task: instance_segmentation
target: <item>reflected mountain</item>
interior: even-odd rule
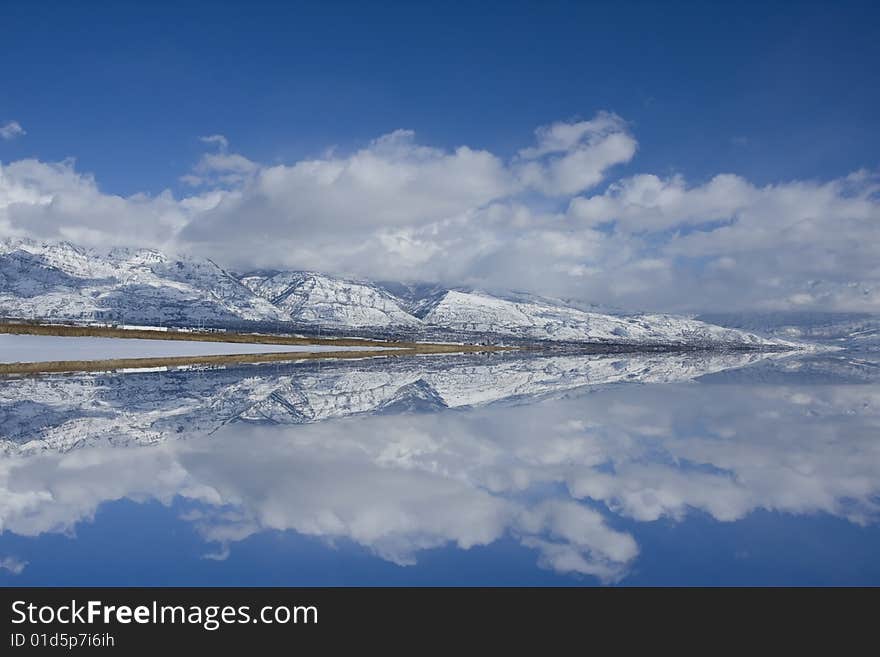
[[[268,532],[290,531],[335,545],[346,540],[390,562],[416,567],[424,550],[467,549],[509,539],[532,551],[539,566],[567,576],[583,576],[607,583],[622,581],[640,564],[640,528],[659,520],[678,525],[695,514],[731,524],[758,510],[794,515],[825,514],[865,528],[876,524],[880,510],[880,389],[875,385],[693,385],[692,381],[719,371],[751,364],[762,355],[683,355],[519,357],[475,356],[290,365],[193,372],[163,372],[22,379],[3,382],[3,426],[8,452],[0,461],[0,529],[21,537],[73,532],[79,523],[92,521],[99,506],[118,500],[183,502],[183,517],[204,541],[204,558],[224,560],[249,538]],[[670,385],[603,385],[631,381],[656,381]],[[150,449],[118,448],[153,442]]]
[[[227,423],[302,424],[362,414],[388,414],[480,406],[503,401],[518,403],[582,387],[619,383],[674,383],[792,355],[756,352],[685,352],[681,353],[532,356],[499,353],[407,358],[389,358],[251,365],[224,368],[65,375],[0,380],[0,450],[6,453],[30,453],[47,449],[65,451],[104,440],[113,444],[153,444],[171,436],[186,437],[212,433]]]
[[[796,358],[786,358],[765,359],[746,369],[734,369],[720,370],[706,375],[702,380],[714,383],[734,383],[774,385],[827,385],[850,384],[880,384],[880,358],[876,352],[863,352],[851,350],[841,350],[804,355]]]

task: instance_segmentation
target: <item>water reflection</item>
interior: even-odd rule
[[[446,546],[461,550],[510,538],[534,553],[534,563],[561,574],[590,576],[607,583],[623,581],[640,560],[639,525],[660,519],[680,523],[696,512],[721,522],[739,521],[758,509],[793,514],[829,514],[864,527],[875,523],[880,505],[880,386],[827,384],[813,375],[812,384],[745,385],[745,372],[792,371],[791,359],[757,354],[637,356],[463,357],[305,364],[208,371],[69,376],[5,381],[0,387],[5,457],[0,458],[0,528],[12,535],[34,537],[72,531],[112,500],[184,500],[184,516],[206,544],[202,556],[222,560],[248,538],[270,530],[291,531],[328,541],[351,540],[382,559],[401,565],[416,565],[424,550]],[[6,556],[17,569],[28,554]],[[725,374],[728,385],[702,385]],[[834,359],[830,377],[839,377],[842,365]],[[666,385],[608,385],[622,382],[652,382]]]
[[[506,400],[525,401],[582,387],[622,382],[667,383],[681,381],[766,360],[786,358],[785,354],[738,353],[718,354],[673,354],[525,357],[501,354],[319,362],[307,361],[283,365],[258,365],[224,368],[13,378],[0,382],[0,449],[7,453],[30,453],[47,449],[65,451],[98,442],[150,444],[172,436],[189,437],[210,433],[229,423],[302,424],[361,414],[424,412],[481,405]]]

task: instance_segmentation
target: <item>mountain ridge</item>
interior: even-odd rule
[[[209,259],[181,255],[171,256],[155,249],[114,248],[107,251],[82,248],[66,242],[55,243],[16,239],[0,240],[0,316],[17,319],[183,326],[269,325],[274,330],[325,331],[451,341],[529,342],[701,348],[793,348],[800,345],[776,336],[770,340],[740,329],[722,327],[690,318],[658,314],[614,315],[585,310],[535,295],[520,293],[500,296],[477,290],[436,285],[370,281],[337,277],[313,271],[257,270],[236,275]]]

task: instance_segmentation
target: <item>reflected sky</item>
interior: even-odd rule
[[[696,354],[524,357],[501,354],[252,366],[209,370],[77,375],[13,379],[0,382],[0,584],[184,585],[493,584],[880,584],[880,386],[876,358],[862,354],[833,353],[798,356],[774,354]]]

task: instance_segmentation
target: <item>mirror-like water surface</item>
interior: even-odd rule
[[[880,584],[880,370],[875,355],[836,353],[802,356],[779,354],[522,355],[504,354],[299,363],[198,370],[17,378],[0,381],[0,582],[4,584],[178,585],[199,584],[309,585],[336,584]]]

